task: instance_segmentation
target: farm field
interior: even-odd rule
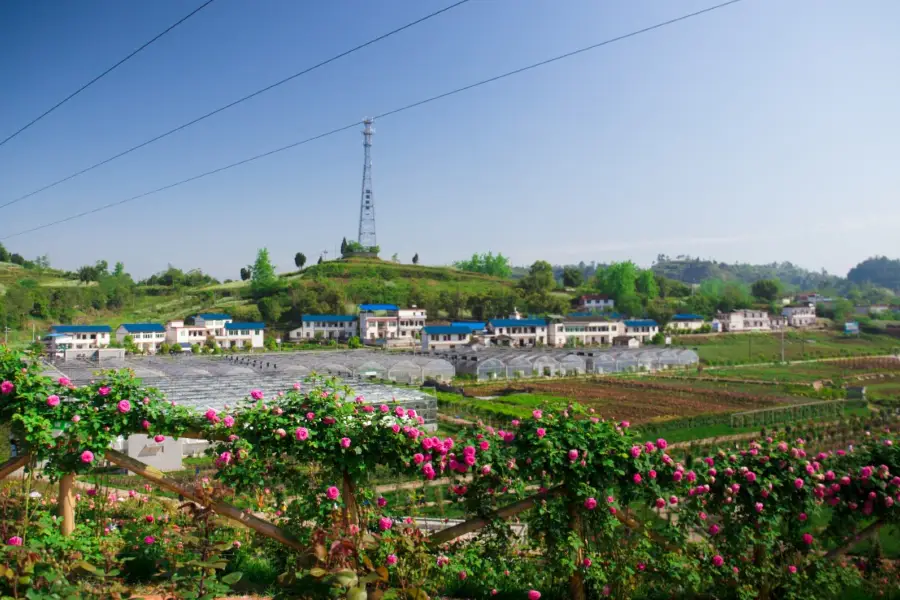
[[[766,382],[801,383],[812,383],[820,380],[837,379],[852,380],[856,377],[871,374],[900,375],[900,360],[865,357],[830,361],[801,363],[785,365],[754,366],[727,368],[717,368],[705,372],[703,376],[711,378],[722,378],[752,380],[758,380]]]
[[[673,345],[694,349],[703,363],[720,365],[776,361],[781,359],[781,333],[749,333],[745,334],[723,334],[676,336],[673,340]],[[865,334],[849,337],[837,332],[827,331],[793,331],[784,333],[785,360],[795,360],[895,353],[900,349],[900,340],[887,335]]]
[[[527,416],[535,406],[545,401],[555,401],[562,404],[572,400],[594,409],[603,418],[626,420],[636,424],[708,414],[725,413],[771,408],[808,400],[797,398],[779,398],[769,394],[753,394],[700,387],[691,388],[686,385],[670,385],[658,382],[586,380],[556,380],[558,381],[514,382],[468,388],[466,394],[480,397],[491,396],[504,396],[479,402],[497,406],[502,410],[517,409],[514,416]],[[525,397],[505,395],[511,392],[521,394]]]

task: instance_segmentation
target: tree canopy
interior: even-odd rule
[[[472,255],[471,259],[458,261],[454,263],[455,267],[461,270],[495,276],[497,277],[508,278],[512,275],[512,270],[508,258],[501,253],[495,255],[490,251],[483,254],[476,253]]]
[[[277,286],[278,280],[275,270],[266,248],[262,248],[258,250],[257,256],[252,269],[251,278],[251,290],[256,294],[263,294],[269,292]]]

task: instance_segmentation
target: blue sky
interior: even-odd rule
[[[446,264],[477,251],[502,251],[516,263],[633,260],[648,266],[658,253],[699,255],[725,261],[768,262],[783,260],[840,273],[872,254],[900,255],[900,167],[900,77],[899,3],[894,0],[746,0],[733,6],[378,121],[373,151],[378,240],[385,258],[396,252],[405,263],[417,252],[426,264]],[[0,211],[0,237],[105,203],[113,202],[484,78],[715,4],[715,0],[474,0],[446,13],[99,169]],[[26,132],[0,147],[0,205],[339,52],[452,3],[448,0],[339,0],[328,2],[218,0]],[[295,251],[313,258],[356,235],[362,161],[361,134],[352,130],[86,218],[2,242],[29,257],[47,253],[56,267],[71,268],[97,259],[122,260],[134,275],[145,276],[170,264],[232,278],[265,245],[281,269],[291,268]],[[85,2],[7,0],[0,5],[0,139],[6,136],[202,3],[198,0],[96,0]]]

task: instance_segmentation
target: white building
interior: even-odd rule
[[[770,331],[772,327],[769,315],[766,311],[761,311],[749,309],[744,309],[726,313],[719,313],[716,318],[721,324],[722,330],[726,332]]]
[[[702,316],[694,314],[675,314],[672,318],[668,325],[669,329],[675,332],[694,331],[698,330],[704,326],[705,322],[704,318]]]
[[[225,336],[224,340],[216,339],[221,347],[235,347],[239,348],[248,346],[255,348],[264,348],[264,334],[265,324],[261,322],[231,322],[225,323]]]
[[[792,327],[807,327],[815,324],[817,319],[816,315],[815,304],[811,304],[806,305],[794,306],[787,306],[782,309],[782,315],[787,318],[787,324]]]
[[[156,323],[127,323],[119,326],[116,331],[116,338],[118,343],[124,343],[126,336],[131,336],[134,344],[142,351],[148,353],[156,353],[161,345],[166,342],[166,330],[163,325]]]
[[[429,350],[452,349],[465,345],[471,340],[473,333],[473,327],[458,325],[450,325],[448,326],[427,326],[422,328],[421,333],[421,346],[422,350]]]
[[[605,295],[595,294],[588,294],[580,296],[573,300],[573,305],[580,309],[588,311],[595,311],[612,310],[615,304],[614,300]]]
[[[219,313],[202,313],[195,316],[193,325],[186,325],[183,320],[170,321],[166,325],[166,342],[170,344],[177,344],[186,349],[195,344],[204,345],[210,337],[220,348],[243,348],[249,341],[252,348],[263,348],[265,324],[260,322],[234,323],[230,315]]]
[[[402,340],[415,340],[419,338],[426,322],[426,310],[413,306],[408,309],[400,309],[398,312],[398,337]]]
[[[376,340],[382,340],[397,339],[399,330],[398,307],[392,304],[360,304],[359,309],[359,320],[360,336],[362,340],[372,342]]]
[[[610,345],[614,337],[625,334],[625,325],[623,321],[605,319],[594,317],[567,316],[561,319],[552,320],[548,327],[548,345],[555,347],[563,347],[570,343],[583,346],[602,345]]]
[[[487,324],[487,329],[495,344],[512,346],[516,347],[541,346],[547,345],[549,340],[548,324],[545,319],[523,319],[518,312],[514,312],[508,319],[492,319]]]
[[[643,344],[648,343],[659,331],[658,323],[654,320],[650,319],[640,319],[636,320],[628,320],[624,321],[625,329],[625,336],[636,338]]]
[[[83,350],[109,347],[111,339],[111,328],[106,325],[53,325],[49,335],[45,336],[44,341],[48,351],[53,353],[65,350]]]
[[[289,339],[293,341],[321,339],[330,339],[345,340],[358,335],[359,321],[356,316],[348,315],[301,315],[301,327],[289,331]]]

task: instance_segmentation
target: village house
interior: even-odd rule
[[[696,331],[704,327],[705,321],[702,316],[694,314],[675,314],[672,318],[667,327],[674,332]]]
[[[816,314],[815,304],[810,303],[805,305],[795,305],[782,308],[782,316],[786,317],[788,326],[795,327],[807,327],[815,324],[817,319]]]
[[[421,347],[423,351],[431,350],[454,349],[467,344],[471,339],[474,332],[473,328],[462,325],[435,325],[431,326],[425,326],[421,331]]]
[[[52,354],[66,350],[83,350],[105,348],[110,345],[111,329],[108,325],[55,325],[50,328],[50,333],[43,338],[47,351]]]
[[[615,304],[614,300],[605,295],[595,294],[586,294],[578,297],[572,300],[572,306],[578,310],[593,311],[613,310]]]
[[[166,342],[166,330],[164,326],[158,323],[126,323],[119,326],[116,331],[116,340],[120,343],[124,343],[126,337],[130,336],[134,345],[143,352],[153,354],[157,352],[162,344]]]
[[[217,339],[217,343],[222,347],[233,347],[242,348],[248,346],[252,348],[264,348],[264,334],[265,324],[261,322],[229,322],[225,324],[225,330],[226,334],[224,340]]]
[[[721,330],[727,332],[736,332],[767,331],[771,330],[771,321],[769,315],[766,311],[762,311],[750,309],[744,309],[725,313],[719,313],[715,319],[721,324]]]
[[[294,341],[320,339],[334,339],[343,341],[359,335],[358,327],[360,322],[356,316],[348,315],[301,315],[301,327],[289,331],[289,340]]]
[[[366,341],[385,340],[397,338],[399,329],[398,318],[399,308],[392,304],[360,304],[359,309],[359,323],[360,337]]]
[[[413,340],[418,339],[426,322],[426,310],[413,305],[411,308],[398,310],[398,337],[402,340]]]
[[[257,322],[235,323],[230,315],[219,313],[200,313],[194,317],[193,325],[185,324],[184,320],[177,320],[169,321],[166,325],[166,342],[170,344],[177,344],[186,350],[195,344],[202,345],[211,339],[219,348],[241,348],[246,346],[248,341],[252,348],[264,348],[264,323]]]
[[[635,349],[641,347],[641,342],[637,338],[623,335],[613,337],[612,344],[614,347]]]
[[[569,315],[561,318],[551,319],[548,332],[548,345],[555,347],[562,347],[569,345],[589,346],[594,345],[610,345],[614,337],[625,333],[625,325],[623,321],[607,319],[597,316],[579,316]]]
[[[515,311],[510,317],[505,319],[495,319],[488,321],[487,330],[494,344],[498,345],[519,347],[544,346],[548,344],[548,325],[546,319],[534,318],[522,318],[519,312]]]
[[[625,329],[624,335],[636,338],[643,344],[648,343],[659,331],[658,323],[654,320],[650,319],[641,319],[637,320],[628,320],[624,321]]]

